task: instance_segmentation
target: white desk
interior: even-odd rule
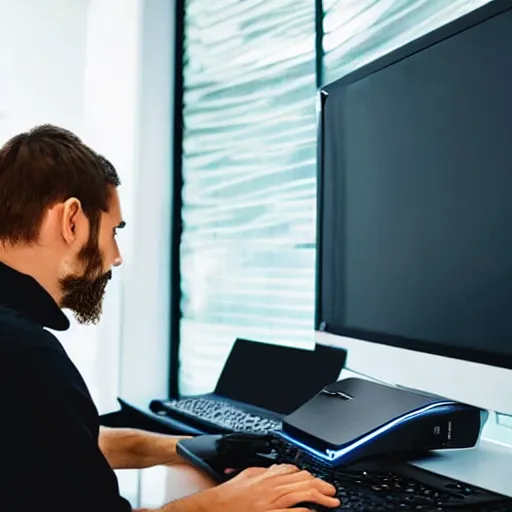
[[[512,497],[512,449],[498,444],[484,440],[475,449],[443,451],[436,452],[433,456],[413,463],[415,465],[424,469],[508,496]]]

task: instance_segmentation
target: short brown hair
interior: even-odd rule
[[[75,197],[81,202],[84,212],[96,229],[101,213],[108,210],[109,186],[120,186],[119,177],[113,165],[105,158],[92,150],[70,131],[51,125],[43,125],[11,138],[0,150],[0,242],[19,243],[28,243],[37,241],[46,210],[59,202]]]

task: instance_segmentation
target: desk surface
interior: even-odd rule
[[[512,483],[510,473],[512,466],[512,449],[483,439],[474,449],[438,451],[427,458],[412,462],[418,467],[486,489],[512,497]]]

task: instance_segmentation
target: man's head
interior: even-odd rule
[[[54,126],[44,125],[12,138],[0,150],[0,258],[35,277],[63,308],[70,308],[81,323],[95,323],[99,319],[106,285],[111,274],[111,268],[122,262],[115,236],[116,230],[123,226],[117,189],[120,181],[116,171],[110,162],[93,151],[72,133]]]

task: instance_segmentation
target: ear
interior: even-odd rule
[[[85,215],[82,208],[81,203],[77,198],[71,198],[63,203],[62,211],[61,230],[63,238],[68,245],[75,243],[79,239],[84,237],[82,232],[84,228],[84,221]]]

